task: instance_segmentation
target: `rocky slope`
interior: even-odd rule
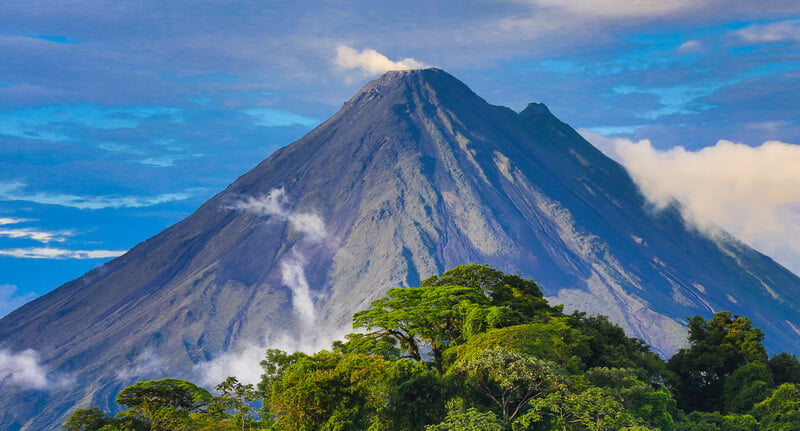
[[[185,219],[101,267],[24,306],[0,320],[0,344],[11,353],[33,348],[53,374],[50,390],[0,386],[0,429],[57,429],[71,408],[98,405],[109,408],[117,391],[132,380],[172,375],[271,335],[288,334],[296,339],[333,333],[349,326],[349,316],[392,287],[417,285],[421,279],[461,263],[483,263],[537,280],[552,302],[609,316],[632,335],[644,338],[665,355],[675,351],[684,340],[684,317],[729,309],[748,316],[765,331],[770,349],[800,353],[800,278],[732,237],[708,238],[686,227],[676,208],[652,214],[625,169],[602,154],[540,104],[531,104],[521,113],[488,104],[451,75],[437,69],[389,73],[368,84],[331,118],[301,139],[275,153]],[[65,376],[69,384],[58,385],[54,376]]]

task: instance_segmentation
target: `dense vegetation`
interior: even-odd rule
[[[259,386],[245,385],[230,377],[216,387],[217,397],[191,383],[175,379],[140,382],[121,390],[116,402],[127,409],[111,418],[98,408],[76,410],[63,426],[67,431],[178,430],[466,430],[687,430],[800,430],[800,364],[794,355],[783,353],[769,358],[762,343],[764,335],[745,318],[723,311],[706,320],[698,315],[689,320],[689,345],[665,362],[640,340],[628,337],[605,317],[563,313],[561,307],[548,305],[536,283],[482,265],[465,265],[423,281],[419,288],[394,289],[352,318],[358,332],[314,355],[268,350],[262,364],[264,372]]]

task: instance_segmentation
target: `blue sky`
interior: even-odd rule
[[[800,152],[800,3],[795,1],[685,0],[495,0],[376,2],[181,1],[11,0],[0,3],[0,315],[76,277],[176,222],[276,149],[298,138],[333,113],[366,81],[391,68],[437,66],[452,73],[492,103],[520,110],[530,101],[545,102],[554,113],[628,168],[657,206],[668,194],[686,202],[688,216],[699,228],[710,230],[710,219],[800,273]]]

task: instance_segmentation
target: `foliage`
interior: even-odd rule
[[[491,411],[482,412],[473,407],[465,408],[462,399],[457,399],[448,403],[447,417],[443,421],[435,425],[430,425],[425,428],[425,431],[503,431],[506,425]]]
[[[463,380],[467,388],[483,396],[497,407],[503,419],[511,421],[519,414],[529,401],[564,385],[563,373],[557,365],[549,361],[529,356],[524,356],[499,347],[494,349],[479,352],[473,356],[465,358],[454,365],[451,371],[463,375]]]
[[[217,385],[215,389],[220,392],[220,395],[214,398],[209,406],[209,414],[219,418],[232,417],[234,422],[241,425],[240,429],[244,431],[247,425],[252,425],[255,421],[254,415],[255,411],[250,404],[259,399],[259,394],[252,384],[241,384],[236,377],[229,377],[224,381]]]
[[[112,418],[97,408],[76,410],[62,426],[68,431],[203,431],[400,430],[421,431],[462,430],[533,431],[608,430],[717,431],[800,430],[800,363],[794,355],[783,353],[767,359],[762,333],[745,318],[723,311],[706,320],[698,315],[689,320],[689,346],[665,362],[641,340],[629,337],[605,316],[588,316],[580,311],[566,316],[560,306],[549,306],[536,283],[481,265],[464,265],[422,281],[420,288],[394,289],[354,316],[354,327],[362,330],[313,355],[272,349],[265,352],[261,382],[255,387],[230,377],[216,386],[217,396],[185,380],[171,379],[139,382],[122,389],[116,400],[125,409]]]
[[[571,372],[579,372],[583,367],[583,362],[581,358],[589,356],[588,338],[579,330],[569,325],[566,318],[560,317],[551,318],[547,323],[532,323],[490,330],[484,333],[478,334],[468,340],[465,344],[448,349],[444,355],[445,365],[452,364],[462,357],[470,356],[480,351],[501,347],[511,351],[552,361]]]
[[[726,378],[743,365],[756,361],[766,362],[767,358],[766,351],[762,343],[764,335],[759,328],[753,328],[750,321],[747,317],[732,316],[731,312],[717,312],[708,322],[700,316],[696,316],[689,320],[689,337],[690,347],[682,349],[668,361],[668,367],[675,375],[674,387],[679,407],[686,410],[721,411],[725,408],[723,396]]]
[[[769,361],[768,365],[772,373],[775,384],[778,385],[785,383],[796,383],[800,384],[800,362],[796,356],[785,352],[773,356]]]
[[[71,416],[67,419],[62,428],[68,431],[96,431],[106,425],[111,424],[111,419],[98,407],[93,407],[89,409],[76,409]]]
[[[771,431],[790,431],[800,429],[800,385],[796,384],[785,383],[780,386],[766,399],[755,405],[753,411],[753,415],[759,420],[762,430]]]
[[[302,357],[283,371],[281,378],[274,381],[270,386],[264,403],[270,406],[270,412],[276,416],[276,428],[282,430],[309,430],[379,429],[379,413],[384,407],[387,401],[387,392],[385,386],[387,367],[387,362],[377,356],[323,351],[312,356]]]
[[[765,363],[760,361],[746,364],[736,369],[725,381],[723,395],[725,411],[736,413],[743,413],[749,411],[755,403],[764,399],[771,391],[774,386],[773,381],[772,372]]]
[[[188,412],[198,410],[206,406],[211,400],[212,396],[208,391],[184,380],[168,378],[168,379],[144,381],[136,383],[125,388],[117,395],[116,402],[132,410],[137,410],[151,417],[159,408],[173,408]]]

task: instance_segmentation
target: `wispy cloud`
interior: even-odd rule
[[[755,147],[723,140],[718,141],[716,145],[693,151],[680,147],[664,150],[655,149],[649,140],[634,142],[623,138],[605,139],[584,132],[586,137],[604,151],[612,155],[625,166],[649,201],[659,208],[669,204],[674,198],[681,202],[684,215],[693,225],[713,235],[717,225],[772,257],[796,273],[800,274],[800,245],[794,240],[800,236],[800,179],[797,169],[800,164],[800,146],[772,140]]]
[[[786,20],[762,24],[757,24],[751,25],[736,31],[733,34],[744,42],[751,43],[764,43],[787,42],[800,42],[800,20]]]
[[[526,3],[530,3],[538,6],[558,9],[573,14],[585,16],[605,18],[638,18],[657,17],[669,15],[687,10],[697,5],[697,2],[690,0],[641,0],[637,1],[623,0],[598,0],[584,1],[562,0],[516,0]]]
[[[22,227],[6,228],[2,226],[14,225],[27,222],[33,220],[17,218],[0,218],[0,237],[5,237],[13,239],[31,239],[42,243],[59,242],[64,242],[66,238],[74,234],[70,231],[63,231],[53,232],[40,230],[28,227]]]
[[[271,216],[283,221],[288,221],[291,227],[296,231],[306,236],[307,239],[313,242],[323,242],[328,236],[322,217],[314,213],[298,212],[290,212],[289,208],[289,201],[284,188],[270,190],[268,194],[257,197],[248,197],[242,200],[237,201],[229,205],[230,209],[240,210],[264,216]]]
[[[35,293],[31,292],[23,293],[19,293],[16,285],[5,284],[0,286],[0,318],[37,297]]]
[[[330,331],[319,327],[316,331],[311,331],[298,335],[281,334],[276,336],[268,337],[260,342],[245,344],[240,348],[220,354],[212,360],[195,365],[193,369],[197,380],[203,384],[211,386],[219,383],[229,376],[235,376],[244,383],[259,384],[263,370],[259,363],[264,359],[266,350],[271,349],[278,349],[289,352],[299,351],[308,354],[312,354],[321,350],[330,348],[333,341],[342,340],[349,330]]]
[[[292,229],[300,234],[303,241],[313,244],[323,244],[329,237],[322,218],[319,214],[304,212],[293,212],[289,210],[289,200],[284,188],[270,190],[268,194],[258,197],[250,197],[233,203],[229,208],[275,218],[279,220],[288,222]],[[280,265],[283,284],[289,288],[292,293],[292,305],[295,313],[301,324],[303,330],[312,328],[316,320],[316,314],[310,288],[305,275],[306,258],[296,243],[285,257],[281,258]]]
[[[13,386],[28,389],[52,390],[64,388],[70,385],[75,380],[72,377],[51,372],[49,369],[40,362],[39,354],[35,350],[29,349],[15,353],[7,349],[0,349],[0,387],[5,386]]]
[[[138,163],[149,166],[158,167],[171,167],[175,165],[175,162],[182,160],[202,157],[205,155],[201,153],[194,153],[196,154],[176,155],[165,155],[138,160]]]
[[[326,230],[323,218],[318,214],[307,212],[295,212],[291,210],[291,202],[284,188],[277,188],[262,196],[243,199],[233,203],[227,208],[273,218],[289,224],[293,230],[301,235],[301,242],[294,245],[290,251],[279,261],[282,283],[291,290],[292,305],[295,317],[300,321],[293,333],[269,334],[260,342],[245,343],[237,349],[222,354],[210,361],[197,364],[194,369],[198,379],[205,384],[214,385],[231,375],[246,383],[257,384],[263,371],[259,364],[267,349],[275,348],[287,351],[299,351],[311,353],[330,347],[332,341],[343,338],[347,330],[319,328],[315,323],[317,318],[311,288],[305,274],[305,269],[309,262],[301,250],[303,243],[314,245],[324,244],[330,237]]]
[[[295,249],[290,253],[288,257],[283,258],[280,263],[283,284],[290,288],[292,295],[292,303],[294,311],[306,329],[312,328],[316,318],[316,312],[312,298],[308,282],[305,275],[305,257]]]
[[[20,218],[8,217],[0,217],[0,226],[23,223],[25,222],[32,221],[31,219]]]
[[[15,182],[13,183],[0,183],[0,201],[21,201],[41,204],[93,210],[109,208],[136,208],[147,207],[165,203],[189,199],[193,195],[187,192],[181,193],[169,193],[152,196],[81,196],[70,194],[39,192],[25,192],[26,184]]]
[[[125,367],[117,372],[117,378],[122,381],[128,381],[134,378],[155,378],[160,377],[164,374],[165,368],[165,360],[152,349],[146,349],[135,358],[129,367]],[[219,380],[216,384],[223,380]]]
[[[17,258],[36,259],[54,259],[58,260],[73,259],[104,259],[117,257],[125,253],[127,250],[75,250],[45,247],[40,247],[36,248],[24,248],[0,249],[0,256],[5,256]]]
[[[264,127],[275,127],[301,125],[302,126],[312,126],[318,124],[319,120],[301,115],[281,109],[267,108],[253,108],[243,111],[248,115],[252,117],[256,125]]]
[[[429,67],[423,63],[412,58],[405,58],[398,61],[393,61],[384,55],[372,49],[368,48],[359,51],[347,45],[341,45],[337,47],[334,63],[336,66],[344,70],[356,70],[368,75],[375,75],[389,71],[419,69]]]

